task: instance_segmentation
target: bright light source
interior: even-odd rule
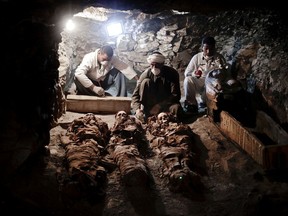
[[[107,26],[107,31],[109,36],[116,36],[122,34],[123,31],[121,23],[109,23]]]
[[[68,20],[66,24],[66,26],[65,26],[68,31],[72,31],[75,27],[75,25],[73,21],[72,20]]]

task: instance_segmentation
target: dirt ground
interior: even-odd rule
[[[84,115],[80,113],[68,112],[58,121],[57,126],[50,130],[51,141],[48,147],[49,153],[44,156],[42,160],[35,160],[30,163],[29,169],[23,167],[23,172],[14,178],[7,187],[7,195],[1,199],[1,215],[10,215],[14,213],[26,213],[30,215],[53,215],[57,216],[64,215],[90,216],[94,215],[113,216],[216,216],[234,216],[275,215],[280,216],[288,215],[288,184],[287,171],[266,171],[236,145],[227,139],[210,119],[204,114],[189,119],[188,124],[196,135],[195,144],[199,150],[196,153],[199,159],[198,172],[201,176],[201,181],[204,187],[198,191],[188,190],[182,193],[177,193],[169,191],[166,180],[161,177],[159,169],[159,161],[153,157],[145,157],[151,174],[151,184],[147,187],[128,187],[122,184],[118,168],[108,174],[108,183],[104,198],[91,203],[84,200],[74,200],[70,197],[62,197],[59,182],[63,168],[63,158],[65,153],[60,141],[61,134],[65,134],[67,128],[72,121]],[[111,127],[114,122],[114,115],[97,115]]]

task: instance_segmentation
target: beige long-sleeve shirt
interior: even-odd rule
[[[202,72],[202,78],[205,78],[208,73],[209,72],[214,69],[217,69],[222,68],[226,66],[226,61],[224,57],[219,53],[215,53],[212,57],[208,59],[204,57],[203,52],[198,52],[200,53],[195,54],[190,61],[184,73],[186,77],[187,76],[195,76],[194,72],[197,70],[201,70]]]
[[[113,56],[106,66],[101,65],[98,61],[97,58],[98,52],[99,54],[99,49],[95,49],[97,50],[94,52],[89,53],[85,55],[81,63],[77,68],[75,72],[75,78],[77,78],[82,85],[87,88],[91,86],[93,84],[91,80],[96,81],[100,81],[104,80],[107,74],[112,68],[116,68],[117,69],[121,72],[130,80],[134,78],[137,74],[133,69],[133,68],[115,56]]]

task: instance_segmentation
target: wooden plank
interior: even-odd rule
[[[282,128],[280,131],[278,124],[271,119],[266,116],[261,112],[258,113],[258,117],[257,121],[260,125],[253,129],[248,129],[242,126],[240,122],[239,122],[226,111],[221,111],[220,116],[220,123],[219,127],[222,132],[229,138],[236,143],[255,160],[258,164],[262,165],[263,168],[267,169],[288,168],[288,143],[287,134]],[[273,140],[273,143],[264,143],[256,136],[252,132],[256,131],[265,134]],[[269,120],[266,123],[263,121],[267,119]],[[277,130],[273,129],[277,127]]]
[[[288,167],[288,146],[287,144],[285,145],[277,145],[265,146],[265,148],[263,154],[263,167],[269,169],[274,168],[287,169]]]
[[[131,98],[129,97],[115,97],[111,96],[101,97],[82,95],[68,95],[66,101],[66,110],[69,111],[84,113],[89,113],[87,112],[96,113],[111,114],[115,114],[119,111],[122,110],[130,114],[131,108]]]
[[[226,111],[222,111],[220,115],[220,128],[230,139],[236,143],[246,152],[258,163],[262,165],[263,164],[263,160],[262,153],[264,145],[261,144],[260,140],[259,140],[252,134],[247,130],[233,117],[228,113]]]
[[[261,132],[266,134],[270,139],[274,141],[278,144],[282,145],[283,144],[288,144],[288,136],[287,132],[268,115],[265,112],[261,111],[257,111],[257,119],[256,126],[255,130],[257,131],[261,131]]]

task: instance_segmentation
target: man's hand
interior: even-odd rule
[[[135,113],[135,117],[143,123],[144,121],[144,114],[143,110],[139,109],[137,109]]]
[[[94,86],[93,88],[93,92],[95,92],[98,96],[103,97],[105,96],[105,92],[103,88],[102,87]]]
[[[202,75],[202,71],[201,70],[197,70],[194,72],[196,77],[199,79]]]
[[[150,114],[153,115],[158,115],[161,111],[161,105],[159,104],[155,104],[150,111]]]
[[[134,75],[134,78],[137,82],[139,79],[139,78],[137,74],[135,77]]]

